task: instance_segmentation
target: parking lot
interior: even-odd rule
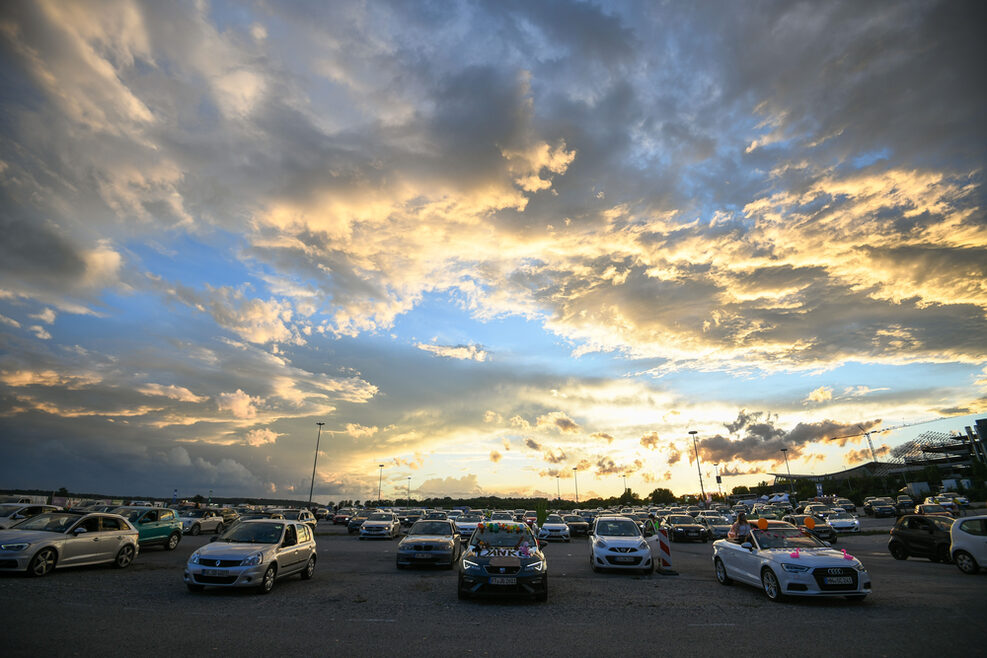
[[[741,585],[721,586],[713,579],[710,544],[672,543],[674,576],[592,573],[585,539],[549,545],[550,601],[457,600],[454,570],[396,570],[394,560],[395,540],[360,541],[341,526],[318,524],[319,563],[314,580],[284,579],[266,597],[244,590],[210,590],[192,595],[182,583],[182,566],[193,550],[209,541],[207,536],[185,537],[175,552],[147,548],[127,571],[101,567],[60,570],[40,580],[4,573],[0,580],[6,620],[5,655],[219,654],[282,656],[293,650],[370,655],[388,651],[417,655],[464,653],[494,655],[519,652],[523,646],[541,655],[610,655],[627,650],[662,650],[688,655],[740,649],[778,654],[822,655],[835,653],[917,655],[935,651],[951,653],[981,645],[983,620],[987,617],[987,573],[965,576],[953,565],[914,559],[895,561],[886,553],[887,534],[841,537],[838,545],[862,560],[873,576],[874,592],[863,604],[836,599],[770,603],[759,590]]]

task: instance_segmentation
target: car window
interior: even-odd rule
[[[303,543],[307,542],[311,540],[311,531],[307,525],[302,525],[297,528],[299,543]]]
[[[987,536],[987,522],[983,519],[977,519],[973,520],[968,520],[961,523],[960,528],[963,531],[969,534],[977,536]]]
[[[161,510],[159,520],[163,521],[175,519],[175,513],[171,510]]]
[[[93,516],[84,519],[78,524],[77,528],[82,528],[89,532],[97,532],[99,529],[99,516]]]
[[[121,520],[113,517],[100,517],[101,525],[101,530],[106,531],[114,531],[124,529]]]
[[[141,523],[150,523],[157,522],[159,518],[159,512],[156,510],[151,510],[146,512],[141,520]]]

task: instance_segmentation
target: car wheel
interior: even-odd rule
[[[310,557],[304,569],[301,573],[301,579],[308,580],[312,578],[313,576],[316,564],[316,556],[314,555]]]
[[[776,575],[770,568],[764,568],[761,574],[762,588],[767,597],[772,601],[780,603],[784,598],[781,587]]]
[[[193,536],[196,536],[200,534],[201,530],[200,526],[198,524],[194,525],[190,528],[189,534]]]
[[[970,575],[978,574],[979,566],[971,554],[970,554],[965,551],[958,551],[954,554],[953,559],[957,567],[964,573]]]
[[[188,591],[195,593],[201,592],[204,590],[204,586],[202,585],[191,583],[186,583]]]
[[[720,557],[716,557],[714,560],[714,569],[716,578],[719,583],[723,585],[731,585],[733,581],[727,574],[725,567]]]
[[[171,551],[176,549],[180,541],[180,534],[176,532],[170,535],[164,547],[166,551]]]
[[[49,548],[45,548],[36,553],[28,565],[27,574],[33,577],[41,577],[46,575],[54,569],[57,559],[55,551]]]
[[[114,561],[114,566],[121,569],[129,567],[132,563],[135,555],[135,548],[131,545],[124,545],[119,551]]]
[[[897,560],[906,560],[909,556],[907,549],[900,542],[894,542],[888,547],[892,557]]]
[[[216,534],[220,534],[223,532],[224,528],[224,524],[222,522],[217,525],[215,532]]]
[[[258,588],[261,594],[268,594],[274,587],[276,576],[276,566],[272,564],[268,567],[263,576],[261,583]]]

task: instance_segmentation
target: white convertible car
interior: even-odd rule
[[[713,561],[716,579],[723,585],[729,585],[735,580],[761,588],[770,600],[779,601],[788,596],[843,596],[852,600],[863,600],[871,591],[871,577],[860,561],[844,551],[836,550],[800,529],[783,522],[771,521],[765,529],[754,527],[750,536],[741,543],[729,540],[719,540],[713,543]]]

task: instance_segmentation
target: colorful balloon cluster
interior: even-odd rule
[[[496,523],[481,523],[477,525],[477,530],[481,531],[487,531],[495,533],[499,532],[512,533],[523,533],[524,529],[524,526],[511,524],[504,524],[494,522]]]

